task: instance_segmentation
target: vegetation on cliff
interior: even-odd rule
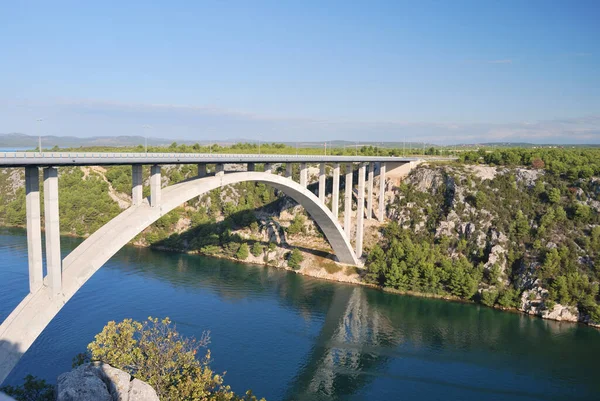
[[[397,190],[395,201],[387,208],[392,221],[383,231],[383,242],[373,247],[368,257],[368,281],[399,290],[452,296],[477,301],[486,305],[520,309],[526,312],[552,318],[600,323],[600,301],[598,297],[600,272],[600,180],[593,177],[600,174],[600,159],[596,150],[527,150],[519,149],[484,153],[473,152],[461,156],[469,165],[423,166],[414,171]],[[479,165],[490,162],[502,167]],[[561,162],[570,167],[562,169]],[[515,166],[525,164],[527,168]]]

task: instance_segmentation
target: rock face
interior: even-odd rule
[[[160,401],[154,389],[148,384],[137,379],[131,380],[131,376],[125,372],[109,365],[97,362],[82,365],[70,372],[64,373],[57,378],[57,401]]]

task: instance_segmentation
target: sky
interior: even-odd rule
[[[209,140],[239,138],[269,141],[423,141],[442,144],[507,141],[546,143],[600,143],[600,1],[523,0],[371,1],[144,1],[20,1],[0,1],[0,133],[88,136],[141,135],[164,138]]]

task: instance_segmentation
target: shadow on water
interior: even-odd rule
[[[309,315],[320,314],[324,316],[322,325],[294,378],[288,383],[285,400],[345,399],[382,380],[391,380],[476,394],[490,396],[494,399],[553,399],[552,392],[557,393],[556,398],[587,399],[588,393],[600,391],[600,386],[594,378],[596,356],[600,356],[600,332],[592,328],[512,314],[474,305],[391,294],[368,288],[322,281],[271,268],[243,265],[234,269],[231,261],[184,255],[167,255],[157,251],[128,249],[122,268],[143,269],[142,275],[192,289],[209,290],[232,302],[251,296],[276,294],[275,299],[280,305]],[[586,382],[587,387],[565,393],[564,384],[578,381]],[[422,371],[420,367],[447,366],[449,373]],[[168,258],[175,269],[165,269],[161,258]],[[485,375],[481,380],[465,380],[468,375]],[[485,379],[489,375],[505,382]]]
[[[4,380],[9,374],[8,367],[12,367],[20,358],[22,354],[17,345],[5,340],[0,340],[0,388],[2,385]]]
[[[253,376],[255,381],[264,380],[266,387],[277,370],[285,371],[275,397],[268,399],[302,400],[421,399],[485,399],[489,400],[594,399],[600,392],[596,365],[600,355],[600,331],[568,323],[555,322],[498,311],[474,305],[390,294],[368,288],[323,281],[272,268],[235,263],[225,260],[127,247],[114,256],[104,269],[118,283],[126,279],[139,284],[139,290],[149,288],[158,303],[176,302],[164,310],[185,309],[176,300],[212,299],[213,293],[222,302],[248,313],[262,313],[262,309],[243,309],[253,299],[268,300],[252,304],[271,308],[269,321],[253,315],[250,323],[269,325],[263,330],[251,325],[244,326],[247,332],[227,336],[243,370],[258,365],[265,374]],[[261,344],[277,343],[281,347],[298,348],[298,364],[277,355],[282,349],[269,354],[269,359],[251,360],[243,348],[256,342],[255,335],[267,336]],[[315,328],[304,333],[282,331],[278,328],[290,313],[316,323]],[[197,313],[192,309],[177,314],[186,322],[176,322],[182,326],[197,323]],[[164,292],[163,286],[183,292],[184,298],[175,298],[173,291]],[[95,290],[106,288],[108,284],[91,282],[88,288]],[[78,240],[65,238],[64,245],[74,247]],[[107,309],[124,302],[118,298],[117,303],[107,303]],[[299,348],[296,342],[307,343],[306,348]],[[281,309],[272,309],[270,303],[278,304]],[[128,307],[122,312],[129,315],[133,312]],[[215,311],[225,310],[215,303]],[[234,314],[229,319],[240,318]],[[222,334],[232,330],[225,328]]]

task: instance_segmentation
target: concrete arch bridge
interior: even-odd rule
[[[105,262],[143,230],[165,214],[187,201],[219,187],[249,181],[267,184],[283,192],[301,205],[320,227],[331,246],[339,262],[359,266],[363,248],[363,218],[373,218],[373,186],[375,174],[380,176],[379,200],[384,200],[386,170],[389,165],[391,177],[401,175],[418,163],[415,159],[364,157],[253,155],[128,154],[0,153],[0,167],[25,167],[29,287],[29,293],[0,326],[0,383],[4,380],[30,346],[66,303]],[[60,225],[58,207],[58,166],[111,165],[132,165],[132,205],[89,237],[63,259],[60,252]],[[345,213],[343,227],[338,221],[338,212],[340,181],[340,163],[346,163],[344,210],[351,210],[354,168],[358,162],[358,203],[355,248],[350,243],[351,213]],[[198,177],[165,188],[161,188],[161,164],[198,164]],[[39,180],[39,169],[43,167],[46,276],[43,269]],[[320,167],[317,196],[307,189],[308,179],[307,163],[318,163]],[[332,204],[331,211],[325,204],[326,163],[332,163],[333,179]],[[142,196],[142,168],[144,164],[151,165],[150,188],[151,195],[146,200]],[[246,171],[225,174],[225,164],[247,164]],[[275,162],[286,163],[285,177],[271,173]],[[300,163],[300,183],[292,180],[292,163]],[[207,164],[215,165],[215,175],[207,175]],[[380,201],[378,216],[383,221],[384,202]],[[256,163],[265,164],[262,172],[256,171]],[[367,205],[365,211],[365,189]]]

